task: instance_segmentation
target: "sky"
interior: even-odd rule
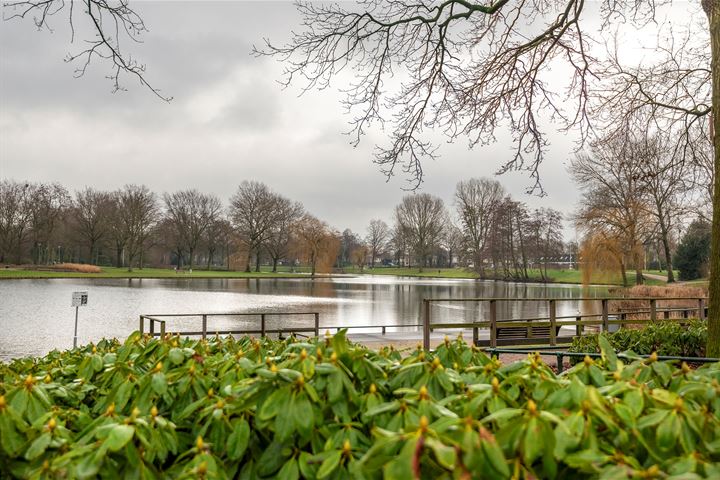
[[[282,65],[272,58],[256,58],[249,53],[265,37],[282,44],[300,27],[298,15],[290,2],[198,2],[130,2],[141,15],[150,31],[142,36],[142,44],[132,45],[129,51],[147,66],[146,79],[174,100],[166,104],[130,78],[123,82],[128,91],[112,93],[112,83],[105,79],[109,67],[96,61],[82,78],[74,78],[74,65],[64,62],[65,56],[82,48],[82,38],[72,39],[65,15],[52,19],[53,30],[37,30],[29,19],[0,22],[0,178],[41,182],[60,182],[72,191],[87,186],[111,190],[130,183],[144,184],[158,193],[190,188],[216,194],[226,202],[242,180],[258,180],[291,199],[301,201],[307,210],[340,230],[348,228],[363,235],[370,220],[377,217],[391,223],[393,208],[406,193],[407,179],[399,173],[389,181],[372,162],[373,146],[384,141],[381,131],[371,131],[356,148],[345,133],[351,118],[344,114],[337,87],[300,95],[300,87],[281,88]],[[442,197],[451,208],[456,182],[473,177],[492,176],[513,153],[508,134],[499,129],[496,143],[469,151],[465,141],[441,145],[439,160],[424,164],[425,179],[421,191]],[[524,193],[533,182],[526,173],[512,172],[496,177],[515,198],[535,207],[553,207],[570,216],[579,197],[567,172],[567,163],[574,154],[574,134],[552,133],[550,146],[540,172],[547,195],[541,198]],[[565,235],[572,239],[574,230],[568,221]]]

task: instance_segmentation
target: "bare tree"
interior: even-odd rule
[[[395,220],[398,227],[408,235],[409,243],[414,254],[418,260],[420,271],[428,264],[429,256],[440,243],[447,217],[447,212],[441,199],[428,194],[427,193],[406,195],[395,209]]]
[[[499,182],[484,178],[478,179],[474,178],[469,180],[459,182],[456,188],[455,197],[455,203],[458,215],[465,235],[469,253],[472,258],[475,269],[483,279],[485,275],[484,267],[487,247],[490,237],[495,212],[505,197],[505,191]]]
[[[638,152],[644,192],[650,211],[656,219],[668,273],[667,278],[669,283],[675,281],[673,267],[670,236],[673,229],[679,224],[682,214],[688,210],[686,200],[691,187],[688,173],[681,156],[675,148],[678,139],[656,136],[645,140],[642,150]]]
[[[311,276],[315,276],[318,270],[318,265],[332,265],[337,257],[340,242],[338,238],[338,234],[332,231],[326,223],[306,212],[294,225],[293,230],[295,232],[299,249],[299,253],[304,256],[311,269]]]
[[[193,267],[194,256],[206,230],[219,219],[222,209],[222,205],[219,199],[214,195],[201,193],[195,189],[191,189],[163,195],[166,211],[166,215],[188,253],[188,259],[189,269]]]
[[[379,219],[372,219],[367,229],[367,234],[365,240],[370,252],[371,262],[371,268],[375,268],[375,262],[377,257],[382,254],[390,236],[390,229],[384,221]]]
[[[112,196],[109,192],[105,192],[88,187],[80,191],[76,191],[75,199],[72,211],[76,233],[86,245],[88,249],[90,263],[96,264],[98,260],[99,250],[102,241],[107,237],[109,228],[108,222],[110,217],[112,200]]]
[[[278,213],[277,209],[278,197],[265,184],[254,181],[243,181],[234,195],[230,198],[229,217],[237,232],[246,244],[248,253],[246,271],[251,271],[252,257],[254,253],[256,260],[256,271],[259,271],[259,259],[262,247],[266,243],[274,225],[278,222]]]
[[[370,250],[367,245],[361,243],[355,246],[350,255],[351,260],[353,265],[360,269],[361,274],[362,273],[367,262],[367,258]]]
[[[57,183],[51,184],[31,184],[29,195],[30,232],[32,244],[31,252],[33,263],[48,263],[53,260],[54,256],[56,240],[55,235],[58,228],[71,203],[69,193],[65,187]]]
[[[272,272],[277,272],[277,267],[280,260],[287,257],[289,253],[292,239],[292,227],[303,214],[304,208],[299,202],[294,202],[280,195],[276,195],[276,203],[273,223],[270,228],[269,233],[264,243],[264,246],[272,262]]]
[[[31,208],[30,210],[31,193],[33,189],[29,183],[4,180],[0,183],[0,262],[7,262],[13,257],[16,263],[21,263],[23,258],[23,245],[28,237],[31,227],[30,222]]]
[[[124,250],[127,256],[126,261],[129,272],[137,260],[142,267],[142,256],[155,226],[160,219],[159,209],[156,196],[146,186],[128,185],[116,193],[117,202],[116,206],[118,218],[120,222],[119,228],[124,234]]]
[[[81,7],[73,1],[67,2],[63,0],[9,0],[2,5],[6,12],[12,12],[5,16],[5,20],[31,18],[37,29],[55,30],[51,24],[52,19],[65,13],[70,27],[70,42],[74,42],[77,33],[83,34],[83,47],[67,55],[65,62],[76,64],[75,77],[83,76],[93,61],[102,61],[110,65],[110,71],[107,77],[113,84],[113,92],[123,90],[122,77],[126,75],[138,81],[158,97],[166,101],[172,100],[150,84],[145,77],[145,66],[137,61],[122,45],[140,43],[140,36],[148,30],[141,16],[126,1],[110,2],[103,0],[86,0]]]
[[[232,235],[232,226],[226,219],[218,217],[209,224],[204,233],[202,242],[207,252],[207,268],[209,271],[216,259],[216,255],[224,250],[228,250]],[[225,259],[230,255],[226,252]]]
[[[643,280],[642,273],[644,244],[652,237],[655,223],[649,213],[643,189],[643,174],[639,158],[644,146],[626,135],[621,137],[612,137],[594,145],[592,155],[580,154],[571,162],[570,171],[582,190],[581,206],[576,218],[579,227],[592,236],[618,239],[623,249],[623,257],[636,271],[636,283],[641,284]],[[623,267],[623,279],[626,284],[625,271]]]
[[[456,256],[461,256],[465,245],[465,239],[462,231],[452,220],[448,218],[443,229],[443,238],[442,243],[447,252],[448,257],[447,262],[447,266],[452,269],[453,266],[453,258]]]

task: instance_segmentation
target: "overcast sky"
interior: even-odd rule
[[[73,190],[88,186],[112,190],[128,183],[145,184],[157,193],[193,187],[216,194],[226,202],[242,180],[259,180],[288,197],[303,202],[307,209],[340,230],[348,228],[363,234],[370,218],[382,218],[390,223],[392,209],[405,193],[406,180],[399,174],[389,183],[372,162],[373,145],[384,141],[377,133],[367,136],[358,148],[351,147],[346,132],[350,118],[344,115],[337,91],[331,89],[299,96],[299,88],[282,90],[277,82],[282,67],[274,60],[250,56],[251,47],[267,37],[281,44],[293,29],[299,29],[297,13],[289,2],[132,2],[150,29],[142,45],[132,46],[132,54],[147,65],[147,79],[174,100],[167,104],[129,78],[124,84],[129,91],[112,94],[106,64],[92,64],[85,78],[73,79],[74,66],[63,61],[66,55],[81,48],[81,37],[72,45],[65,17],[53,19],[54,31],[37,31],[30,20],[0,22],[0,177],[43,182],[58,181]],[[498,132],[498,143],[470,151],[464,142],[442,146],[438,162],[426,163],[422,191],[437,195],[450,204],[457,181],[471,177],[490,176],[511,156],[512,147],[505,132]],[[525,173],[511,173],[498,178],[513,196],[534,206],[548,206],[571,214],[578,196],[565,169],[574,147],[572,135],[555,134],[541,171],[547,196],[542,198],[525,195],[525,189],[532,183]]]

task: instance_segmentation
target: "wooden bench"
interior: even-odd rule
[[[550,335],[550,326],[532,326],[529,331],[527,327],[505,327],[498,325],[496,331],[497,344],[506,346],[530,344],[539,344],[548,343]],[[562,341],[567,339],[559,338],[560,326],[556,326],[556,339]],[[477,343],[482,346],[489,343],[489,341],[481,341]]]

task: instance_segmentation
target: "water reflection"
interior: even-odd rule
[[[42,354],[54,348],[71,347],[74,310],[70,306],[71,292],[86,289],[90,297],[89,305],[80,310],[79,341],[84,343],[108,336],[123,338],[138,327],[138,315],[145,313],[310,312],[320,312],[321,325],[410,325],[419,323],[422,298],[508,298],[520,301],[498,303],[498,318],[538,317],[548,314],[548,303],[521,301],[529,298],[573,298],[606,294],[605,288],[592,288],[585,292],[579,286],[529,284],[468,280],[424,279],[384,276],[364,276],[326,279],[84,279],[0,281],[0,358]],[[471,322],[485,317],[490,313],[488,304],[454,302],[432,305],[432,319],[437,322]],[[557,316],[574,315],[579,311],[597,313],[597,305],[591,302],[558,302]],[[257,319],[220,318],[212,318],[210,329],[221,329],[253,324]],[[268,327],[313,323],[309,318],[268,317]],[[199,318],[189,318],[174,327],[198,329]]]

